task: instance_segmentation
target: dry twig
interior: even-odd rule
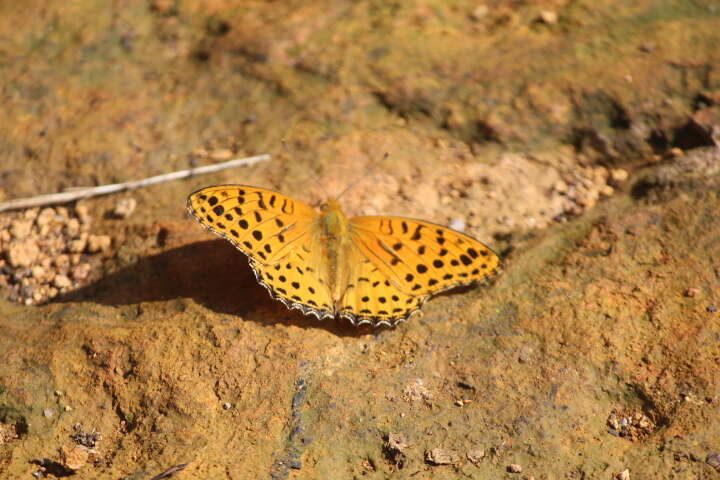
[[[0,202],[0,212],[69,202],[91,197],[135,189],[173,180],[191,177],[196,175],[214,172],[238,166],[246,166],[269,160],[271,155],[264,154],[251,157],[230,160],[226,162],[163,174],[140,180],[85,188],[73,188],[65,192],[12,200],[5,202]]]

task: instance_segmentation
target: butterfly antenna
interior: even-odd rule
[[[374,168],[375,170],[376,165],[372,165],[374,166],[369,167],[365,173],[359,178],[345,188],[336,198],[338,200],[347,192],[353,188],[359,183],[367,178],[371,173],[372,175]],[[389,157],[389,153],[386,152],[383,157],[383,161]]]
[[[329,198],[327,192],[316,174],[313,170],[310,170],[310,173],[313,179],[325,196],[326,201]]]

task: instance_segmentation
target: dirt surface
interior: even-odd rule
[[[571,2],[175,2],[34,2],[0,4],[0,201],[77,187],[125,181],[259,153],[271,153],[270,162],[73,204],[0,214],[0,478],[160,478],[305,479],[328,478],[708,479],[720,477],[720,207],[720,33],[720,9],[711,1]],[[393,329],[358,329],[341,322],[318,322],[273,302],[257,283],[241,254],[188,219],[184,198],[196,188],[225,182],[262,185],[314,204],[353,185],[341,199],[347,213],[413,216],[459,228],[487,242],[505,257],[505,272],[488,287],[439,296],[426,304],[423,316]]]

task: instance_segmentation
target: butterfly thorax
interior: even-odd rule
[[[339,202],[334,199],[330,199],[320,206],[321,213],[319,221],[320,238],[324,257],[326,258],[327,272],[330,288],[334,299],[339,299],[341,295],[340,286],[344,284],[346,272],[342,267],[351,247],[351,227],[349,221],[342,211]]]

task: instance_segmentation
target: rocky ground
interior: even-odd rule
[[[5,112],[0,122],[0,201],[134,179],[259,153],[271,153],[270,162],[111,196],[0,214],[0,478],[328,478],[689,479],[720,478],[720,153],[720,62],[720,9],[711,1],[571,2],[197,2],[152,1],[146,2],[34,2],[0,5],[0,93]],[[267,297],[239,252],[204,231],[185,214],[185,196],[198,187],[225,182],[267,186],[312,204],[357,182],[342,199],[347,213],[408,215],[454,226],[485,241],[505,257],[505,270],[490,286],[441,295],[424,306],[424,316],[393,329],[364,329],[302,317]]]

